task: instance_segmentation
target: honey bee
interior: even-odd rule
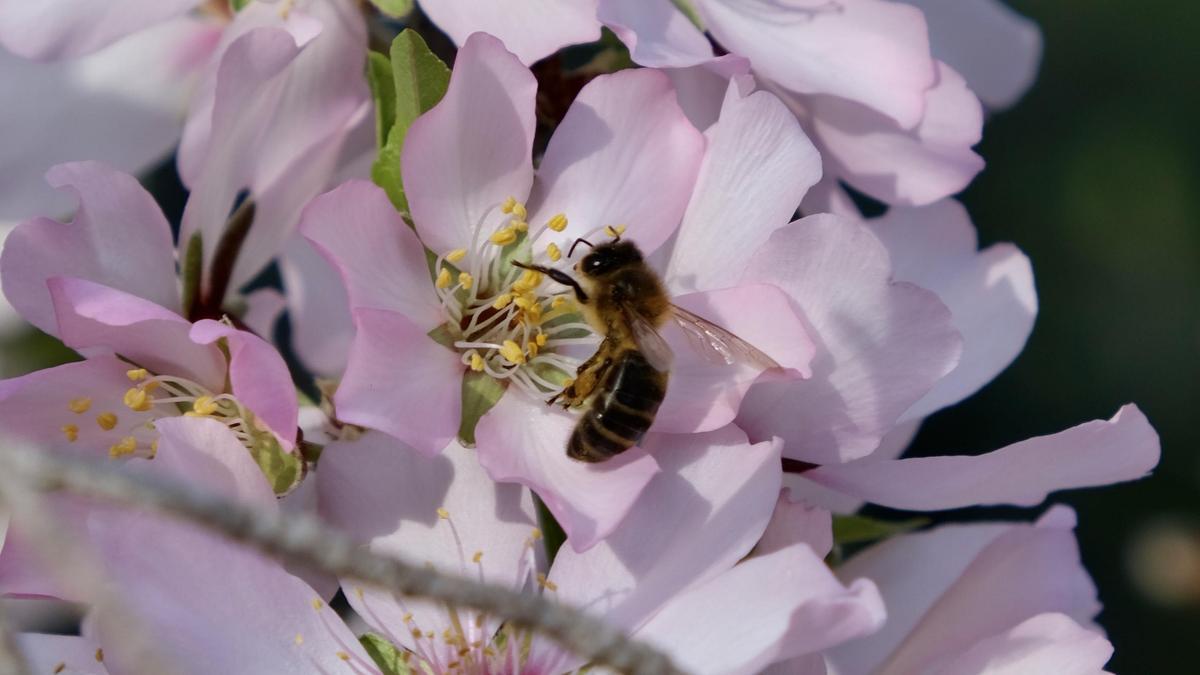
[[[672,304],[657,274],[649,267],[635,243],[617,238],[596,246],[581,238],[572,245],[568,258],[581,242],[593,249],[573,267],[579,280],[557,269],[513,261],[515,266],[543,273],[560,284],[570,287],[588,322],[603,338],[596,352],[578,367],[575,379],[546,403],[559,403],[565,408],[586,407],[567,444],[566,452],[571,458],[586,462],[603,462],[640,442],[652,423],[666,394],[673,352],[658,330],[673,319],[684,331],[694,349],[714,363],[730,365],[740,361],[764,369],[782,367],[775,360],[737,336],[691,312]]]

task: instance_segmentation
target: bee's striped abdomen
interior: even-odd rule
[[[590,405],[577,424],[568,443],[567,450],[569,456],[575,459],[590,462],[599,462],[626,450],[639,442],[653,422],[657,411],[666,393],[667,374],[652,367],[640,352],[632,350],[621,353],[606,375]]]

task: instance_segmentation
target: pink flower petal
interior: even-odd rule
[[[747,281],[770,282],[788,293],[808,323],[808,332],[818,347],[811,379],[800,382],[763,382],[752,388],[743,401],[738,422],[753,438],[783,437],[787,457],[823,464],[843,462],[872,453],[903,412],[955,367],[961,350],[961,339],[952,326],[949,312],[931,292],[891,280],[891,265],[884,248],[866,227],[827,214],[805,218],[777,231],[755,256],[747,271]]]
[[[44,175],[55,164],[86,158],[100,160],[123,171],[139,173],[169,156],[180,135],[180,120],[200,66],[213,43],[217,29],[214,23],[186,16],[157,25],[84,58],[37,64],[0,49],[0,96],[6,103],[0,110],[0,127],[21,132],[5,134],[4,152],[0,160],[0,220],[24,220],[38,215],[63,216],[73,208],[72,199],[46,185]],[[11,2],[6,4],[36,6],[40,3]]]
[[[613,534],[583,553],[565,546],[558,554],[548,577],[558,585],[557,600],[586,608],[617,627],[634,630],[672,597],[725,572],[750,551],[770,519],[780,480],[779,449],[776,443],[749,444],[741,431],[732,426],[705,434],[676,435],[654,434],[646,444],[663,469],[648,485]]]
[[[223,323],[211,320],[203,320],[196,323],[190,332],[191,339],[200,344],[212,344],[221,339],[225,339],[229,352],[228,371],[231,393],[257,416],[279,439],[285,450],[291,450],[296,438],[298,407],[294,384],[283,358],[272,345],[256,335],[233,328]]]
[[[894,121],[871,109],[853,102],[830,97],[814,97],[810,102],[813,134],[832,169],[854,188],[889,204],[924,205],[961,191],[984,166],[983,160],[971,149],[981,138],[983,118],[981,104],[960,76],[945,64],[938,62],[938,83],[926,93],[925,114],[914,128],[897,126]]]
[[[597,464],[589,464],[570,459],[564,450],[575,421],[574,416],[525,397],[519,392],[509,391],[479,422],[476,429],[479,461],[494,480],[520,483],[535,491],[567,533],[569,545],[577,551],[586,550],[611,533],[626,515],[646,485],[660,469],[656,459],[639,448],[634,448],[613,459]]]
[[[116,0],[100,3],[83,0],[41,0],[32,3],[21,0],[6,0],[0,3],[0,43],[7,49],[24,57],[45,60],[79,56],[93,52],[131,34],[173,17],[181,15],[200,4],[202,0]]]
[[[832,529],[832,518],[829,511],[808,504],[802,500],[793,500],[791,490],[785,487],[781,492],[772,517],[754,551],[758,554],[766,554],[783,549],[793,544],[802,543],[808,545],[818,557],[823,559],[833,548]]]
[[[875,585],[863,578],[844,588],[821,559],[806,546],[798,544],[768,555],[752,558],[734,566],[731,570],[674,598],[639,631],[636,635],[668,651],[682,669],[691,672],[757,673],[770,663],[815,652],[877,630],[884,622],[885,610]]]
[[[797,497],[808,503],[839,514],[851,514],[860,510],[864,503],[862,499],[843,493],[807,478],[807,473],[784,473],[784,485]],[[878,448],[869,455],[872,461],[894,459],[902,455],[911,443],[921,425],[921,420],[899,423],[883,437]]]
[[[909,510],[938,510],[985,504],[1015,504],[1029,507],[1040,503],[1053,491],[1103,485],[1142,478],[1158,463],[1160,452],[1158,436],[1136,405],[1126,405],[1109,421],[1092,421],[1056,434],[1029,439],[983,455],[929,457],[882,461],[866,460],[838,466],[819,467],[805,474],[810,480],[880,505]]]
[[[178,416],[158,419],[154,426],[159,435],[159,446],[153,464],[153,471],[165,473],[187,481],[189,485],[231,498],[258,509],[274,512],[279,510],[279,502],[260,469],[234,433],[225,425],[214,419]],[[131,464],[132,470],[148,469],[149,463]]]
[[[662,69],[670,78],[675,89],[680,107],[697,130],[706,131],[717,121],[732,78],[739,75],[746,75],[750,73],[750,63],[746,58],[732,54],[727,54],[701,65],[684,68],[668,68]]]
[[[339,419],[387,433],[426,454],[437,454],[456,436],[460,422],[462,375],[464,369],[458,354],[437,343],[428,336],[426,331],[401,314],[377,309],[358,309],[354,313],[357,330],[344,377],[334,398]]]
[[[109,672],[103,663],[96,660],[98,644],[92,639],[79,636],[50,634],[21,633],[15,636],[19,653],[24,657],[31,673],[53,673],[62,663],[64,667],[59,671],[70,675],[108,675]]]
[[[981,640],[962,653],[951,657],[936,670],[937,675],[1021,675],[1027,673],[1054,673],[1058,675],[1099,675],[1113,653],[1113,646],[1102,634],[1084,628],[1064,614],[1051,612],[1037,615],[1000,634]]]
[[[691,433],[718,429],[732,422],[746,393],[764,371],[752,365],[739,362],[732,365],[715,364],[701,355],[678,326],[670,323],[662,330],[676,357],[671,369],[667,395],[657,414],[653,430],[668,433]],[[733,288],[688,294],[671,298],[674,303],[734,333],[803,378],[812,375],[810,366],[815,350],[801,319],[792,309],[787,296],[776,287],[764,284],[749,284]]]
[[[519,485],[494,483],[481,468],[474,453],[453,442],[436,458],[418,453],[382,433],[369,432],[356,441],[331,443],[323,452],[317,479],[322,516],[368,545],[369,550],[387,555],[420,559],[445,572],[465,575],[518,590],[541,570],[530,542],[538,521],[530,493]],[[439,638],[453,624],[445,605],[399,598],[393,594],[364,588],[360,595],[348,579],[345,591],[349,602],[373,629],[412,649],[438,652],[444,664],[453,660],[454,649]],[[459,609],[460,624],[486,642],[500,622],[492,617],[477,627],[475,613]],[[411,630],[433,631],[439,639],[414,641]],[[412,621],[403,619],[411,611]]]
[[[893,207],[885,216],[868,223],[872,230],[888,249],[896,279],[913,283],[935,292],[951,311],[954,325],[964,339],[963,355],[957,367],[906,413],[908,419],[919,418],[964,399],[990,381],[1020,354],[1032,329],[1038,306],[1032,271],[1027,257],[1011,244],[999,244],[978,252],[975,231],[965,210],[959,203],[948,200],[922,208]]]
[[[1036,24],[1015,12],[999,0],[904,0],[923,11],[928,24],[933,55],[962,73],[970,87],[989,108],[997,109],[1009,107],[1022,96],[1035,79],[1042,52],[1042,36]]]
[[[821,158],[788,108],[776,96],[764,91],[749,93],[753,83],[747,76],[730,81],[718,123],[708,131],[708,145],[701,171],[678,233],[669,266],[663,278],[674,293],[728,287],[737,284],[754,252],[779,228],[790,222],[805,193],[821,176]]]
[[[764,3],[753,0],[702,0],[697,3],[713,36],[730,51],[751,59],[755,72],[790,90],[805,94],[827,94],[858,102],[895,120],[901,127],[910,128],[918,123],[925,107],[924,92],[936,81],[924,18],[918,9],[898,3],[875,0],[840,0],[834,8],[815,2],[800,6],[790,3]]]
[[[705,139],[690,123],[679,108],[669,80],[662,72],[635,68],[595,78],[582,89],[551,139],[541,164],[531,202],[529,223],[536,228],[560,212],[569,218],[565,232],[547,231],[537,242],[543,246],[553,239],[565,251],[574,237],[598,235],[606,225],[628,225],[628,234],[647,255],[659,247],[676,229],[694,185],[704,151]]]
[[[155,201],[133,177],[98,162],[80,162],[55,166],[47,175],[49,184],[76,194],[80,206],[74,220],[67,225],[47,218],[36,218],[21,224],[6,240],[0,263],[5,294],[17,310],[29,321],[46,332],[57,335],[58,329],[46,284],[48,278],[65,275],[83,278],[134,294],[168,309],[178,311],[180,300],[170,227]]]
[[[828,675],[825,658],[819,653],[801,656],[772,664],[761,671],[763,675]]]
[[[500,211],[495,208],[510,196],[520,201],[528,195],[533,177],[531,153],[535,123],[534,107],[537,85],[533,76],[501,42],[488,34],[472,34],[457,54],[449,87],[442,101],[412,124],[406,137],[401,161],[404,186],[416,228],[423,243],[438,254],[471,247],[478,226],[491,226],[487,218],[501,219]]]
[[[422,0],[419,5],[436,26],[447,33],[457,45],[464,46],[474,32],[484,32],[496,36],[525,64],[530,65],[565,46],[597,40],[600,36],[600,25],[596,18],[596,0],[525,0],[515,3],[497,3],[492,0]]]
[[[246,294],[243,298],[246,308],[240,319],[247,329],[254,334],[271,340],[275,333],[275,327],[286,308],[286,298],[281,292],[273,288],[263,287]]]
[[[613,31],[628,48],[632,59],[640,65],[653,68],[672,67],[687,67],[704,63],[714,58],[712,47],[702,32],[670,2],[637,0],[600,0],[596,13],[597,18]]]
[[[192,327],[188,321],[168,309],[142,298],[83,279],[57,277],[47,281],[58,320],[60,337],[66,345],[85,353],[115,353],[154,372],[186,377],[213,391],[223,391],[226,366],[224,357],[218,349],[195,343],[187,336]]]
[[[344,370],[354,335],[353,321],[345,284],[337,268],[324,258],[308,240],[296,236],[285,248],[280,267],[287,302],[292,335],[292,346],[299,360],[316,375],[331,378],[339,378]],[[398,269],[392,273],[404,273]]]
[[[912,571],[923,566],[940,566],[939,559],[950,555],[969,562],[960,573],[947,576],[929,586],[946,588],[931,604],[881,669],[850,667],[842,665],[860,658],[862,643],[869,643],[874,637],[849,644],[832,652],[831,658],[840,674],[931,672],[931,666],[948,657],[957,656],[973,644],[1045,612],[1063,612],[1078,621],[1090,621],[1100,609],[1094,585],[1081,565],[1078,550],[1069,522],[1058,523],[1056,517],[1033,526],[1010,526],[971,556],[959,556],[950,546],[943,546],[922,557],[896,557],[893,550],[886,556],[874,555],[874,567],[892,568],[891,577],[901,579],[903,594],[928,575]],[[889,607],[904,606],[905,596],[895,594],[880,577],[874,575]],[[840,570],[840,574],[863,574],[866,566],[854,565],[853,559]],[[984,537],[976,537],[967,546],[974,549]],[[930,601],[928,594],[918,590],[925,599],[920,604]],[[881,549],[900,537],[875,547]],[[940,529],[923,536],[937,535]]]
[[[366,181],[350,181],[310,202],[301,218],[301,232],[339,272],[348,293],[351,307],[386,310],[403,315],[424,331],[428,331],[447,320],[430,280],[429,267],[422,244],[393,207],[382,189]]]
[[[136,428],[152,419],[151,414],[135,412],[123,405],[122,398],[130,383],[125,373],[131,366],[110,356],[102,356],[34,372],[21,377],[0,381],[0,426],[6,435],[33,443],[46,450],[71,456],[98,459],[107,457],[108,448]],[[107,411],[118,416],[118,425],[110,430],[103,429],[96,421],[96,417]],[[71,401],[91,401],[88,409],[81,413],[72,412]],[[73,424],[77,429],[77,441],[70,441],[62,427]]]

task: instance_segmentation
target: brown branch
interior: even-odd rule
[[[52,456],[46,453],[0,446],[0,471],[21,479],[27,485],[40,491],[63,490],[73,494],[144,508],[150,508],[197,524],[291,564],[305,565],[341,578],[350,578],[400,595],[426,599],[488,613],[520,627],[540,632],[586,660],[624,672],[643,675],[680,674],[667,656],[653,648],[629,638],[608,625],[576,609],[550,601],[539,595],[523,593],[368,552],[343,532],[321,524],[315,517],[262,513],[178,482],[146,477],[133,478],[106,465]]]

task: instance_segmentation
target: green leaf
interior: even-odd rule
[[[385,638],[376,634],[368,632],[360,637],[359,640],[365,650],[384,675],[408,675],[412,672],[405,657],[407,653],[398,648]]]
[[[671,0],[677,9],[698,29],[702,32],[706,31],[701,15],[691,0]]]
[[[244,8],[249,5],[252,0],[230,0],[230,6],[232,10],[236,13]]]
[[[390,60],[395,98],[392,124],[372,169],[372,180],[386,191],[394,206],[403,213],[408,213],[408,204],[403,190],[400,166],[400,159],[406,134],[413,121],[440,101],[446,92],[450,77],[450,70],[428,47],[422,38],[413,30],[406,29],[391,43]]]
[[[181,267],[182,285],[182,312],[185,317],[190,316],[192,310],[199,299],[199,295],[203,268],[203,251],[201,234],[197,231],[189,240],[186,247]]]
[[[832,526],[834,541],[838,544],[853,544],[871,542],[907,532],[927,525],[930,521],[926,518],[916,518],[900,521],[886,521],[858,515],[834,515]]]
[[[376,144],[381,147],[385,144],[388,134],[394,125],[396,114],[396,101],[395,82],[392,72],[391,59],[380,53],[372,51],[368,53],[367,77],[375,107],[376,119]]]
[[[274,492],[278,495],[283,495],[290,491],[303,477],[304,463],[298,453],[286,452],[271,433],[257,434],[250,451],[253,458],[267,478]]]
[[[458,434],[460,442],[467,447],[473,447],[475,443],[475,428],[480,418],[485,414],[498,402],[505,392],[505,386],[497,380],[483,372],[468,371],[463,375],[462,390],[462,407],[460,427]]]
[[[415,0],[370,0],[372,4],[380,10],[384,14],[394,18],[402,18],[411,14],[414,9]]]

